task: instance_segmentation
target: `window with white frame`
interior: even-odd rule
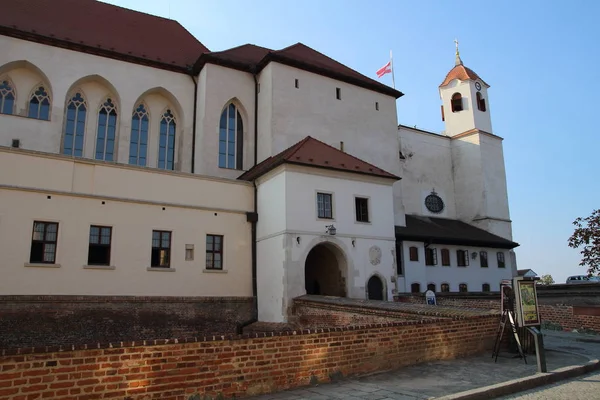
[[[67,105],[65,123],[63,142],[63,154],[73,156],[79,157],[83,156],[83,152],[85,129],[87,110],[87,104],[81,92],[76,92],[70,99]]]
[[[223,111],[221,115],[219,127],[219,146],[218,165],[220,168],[235,169],[241,170],[243,167],[243,124],[240,112],[234,104],[230,103]]]
[[[332,194],[328,193],[323,193],[319,192],[317,195],[317,212],[318,218],[327,219],[333,219],[332,200]]]
[[[160,121],[159,142],[158,168],[168,170],[174,170],[175,147],[176,129],[176,121],[174,116],[169,108],[163,114]]]
[[[129,157],[129,164],[142,166],[146,166],[147,162],[147,151],[149,128],[149,116],[146,108],[144,104],[140,103],[133,112],[131,126]]]
[[[117,123],[117,113],[116,106],[110,97],[102,105],[98,114],[98,121],[96,142],[95,159],[109,161],[113,161],[115,147]]]
[[[437,265],[437,249],[428,247],[425,250],[425,264],[429,266],[432,266]]]
[[[460,267],[464,267],[469,265],[469,261],[468,252],[467,250],[457,250],[456,255],[457,253],[457,265]]]
[[[9,80],[3,80],[0,84],[0,114],[14,114],[14,102],[16,97],[14,87]]]
[[[43,120],[50,120],[50,99],[48,94],[46,90],[43,86],[38,86],[37,88],[30,98],[28,112],[28,117]]]

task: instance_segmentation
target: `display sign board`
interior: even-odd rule
[[[430,290],[427,290],[425,294],[426,299],[426,303],[429,305],[436,305],[436,297],[434,292]]]
[[[534,280],[526,280],[515,278],[514,281],[514,288],[517,311],[517,314],[519,326],[525,327],[532,326],[536,326],[541,324],[541,319],[539,313],[536,288]]]

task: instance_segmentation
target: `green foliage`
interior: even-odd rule
[[[538,281],[536,282],[540,285],[544,285],[545,286],[550,285],[555,283],[555,282],[550,274],[545,274],[547,275],[542,275]]]
[[[573,234],[568,241],[569,248],[581,248],[582,259],[579,265],[587,268],[589,277],[600,272],[600,209],[595,209],[591,215],[585,218],[578,217],[573,223],[576,228]]]

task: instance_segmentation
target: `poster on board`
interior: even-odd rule
[[[529,326],[535,326],[540,325],[541,321],[539,313],[535,281],[529,280],[517,280],[516,296],[516,300],[518,312],[519,325],[524,327]]]

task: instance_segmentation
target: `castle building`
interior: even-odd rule
[[[278,51],[248,44],[223,51],[211,51],[177,22],[91,0],[40,0],[22,0],[6,4],[0,17],[0,251],[3,256],[0,296],[57,296],[210,298],[227,308],[240,299],[257,298],[258,321],[286,322],[294,299],[306,293],[392,301],[396,293],[498,291],[501,280],[517,274],[515,260],[501,138],[492,132],[488,84],[462,63],[457,50],[455,65],[439,87],[446,132],[438,134],[397,124],[396,102],[404,94],[360,73],[299,42]]]

